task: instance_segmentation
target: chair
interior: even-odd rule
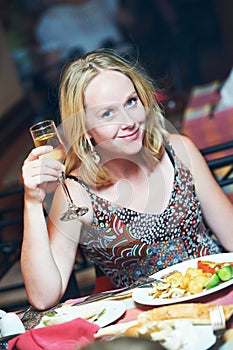
[[[205,148],[200,150],[203,155],[206,159],[208,165],[214,176],[216,180],[219,184],[224,190],[233,202],[233,140],[228,142],[217,145]],[[218,156],[216,155],[221,154]],[[208,157],[211,156],[211,158]]]
[[[16,188],[4,190],[0,192],[0,279],[7,273],[12,266],[19,258],[22,239],[23,221],[23,187],[18,185]],[[13,287],[9,287],[10,290]]]
[[[0,281],[7,275],[10,270],[20,258],[20,254],[22,241],[23,223],[23,185],[17,185],[13,188],[5,189],[0,190]],[[11,291],[18,290],[24,288],[23,282],[16,282],[13,280],[1,285],[0,290],[0,294],[3,295],[3,293],[7,294]],[[16,298],[10,307],[14,308],[22,305],[21,304]]]

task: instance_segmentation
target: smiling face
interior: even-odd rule
[[[98,146],[98,151],[102,157],[106,154],[127,155],[133,155],[138,153],[142,148],[142,144],[146,119],[146,112],[139,98],[132,82],[127,76],[117,71],[103,71],[92,80],[87,87],[85,93],[85,106],[87,121],[88,133],[94,144]]]

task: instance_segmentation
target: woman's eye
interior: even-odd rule
[[[127,101],[127,107],[130,107],[135,105],[137,101],[137,98],[135,97],[131,98]]]
[[[105,119],[112,117],[113,113],[112,110],[108,110],[103,113],[103,118],[107,118]]]

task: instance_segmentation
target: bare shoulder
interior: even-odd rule
[[[197,148],[191,139],[186,136],[178,134],[169,134],[169,141],[175,150],[180,151],[182,151],[187,148],[187,150],[192,150],[197,149]]]
[[[183,135],[175,134],[170,134],[169,137],[169,141],[178,157],[188,166],[191,167],[194,161],[201,157],[202,158],[198,149],[192,141],[192,140],[187,137]]]

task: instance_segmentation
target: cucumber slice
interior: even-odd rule
[[[233,269],[231,265],[226,265],[221,268],[221,269],[216,271],[217,276],[218,274],[219,279],[223,281],[227,281],[231,279],[233,276]]]
[[[215,274],[217,273],[213,274],[209,281],[207,283],[205,287],[207,290],[212,288],[215,287],[220,284],[220,280],[217,274]]]

